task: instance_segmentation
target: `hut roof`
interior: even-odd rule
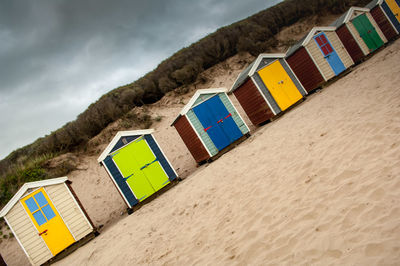
[[[197,90],[190,100],[183,108],[180,112],[179,114],[171,125],[172,127],[178,119],[180,117],[184,115],[191,109],[198,98],[203,94],[222,93],[226,93],[228,89],[224,88],[214,88],[212,89],[203,89]]]
[[[4,207],[0,212],[0,217],[4,217],[11,209],[20,199],[25,193],[28,189],[36,188],[51,185],[60,184],[65,182],[69,179],[66,177],[58,177],[60,178],[55,178],[46,180],[31,182],[25,183],[12,198]]]
[[[229,91],[229,92],[233,92],[234,91],[238,88],[246,81],[248,77],[251,77],[258,69],[259,71],[259,66],[263,59],[266,58],[284,58],[286,54],[260,54],[257,58],[257,59],[253,61],[250,65],[241,72],[238,77]]]
[[[112,140],[106,148],[98,158],[97,160],[99,163],[103,161],[111,151],[117,143],[122,137],[131,136],[143,135],[152,134],[154,131],[154,129],[145,129],[147,130],[142,130],[124,131],[120,131],[116,134]]]
[[[383,4],[382,3],[383,0],[374,0],[372,1],[365,6],[367,8],[371,9],[373,8],[377,5]]]
[[[337,27],[336,28],[350,21],[352,14],[356,11],[367,12],[371,11],[367,8],[356,7],[352,7],[340,17],[334,22],[330,25],[335,27]]]
[[[294,53],[300,48],[303,46],[307,45],[317,31],[335,31],[336,29],[336,27],[330,26],[326,27],[315,27],[306,35],[295,44],[289,49],[286,55],[286,57],[288,57]]]

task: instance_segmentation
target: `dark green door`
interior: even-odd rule
[[[382,46],[384,43],[378,34],[366,15],[367,14],[363,14],[353,19],[353,24],[357,30],[361,37],[368,47],[370,51],[373,51]]]

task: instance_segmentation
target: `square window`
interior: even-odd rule
[[[25,199],[25,203],[29,209],[31,213],[32,213],[37,210],[38,210],[38,207],[36,203],[32,197],[30,199],[29,197],[26,201]]]
[[[320,47],[321,46],[323,45],[322,39],[321,41],[320,36],[317,36],[315,39]]]
[[[40,207],[41,207],[47,204],[48,203],[42,192],[40,192],[34,196],[36,200]]]
[[[324,44],[328,42],[325,36],[326,35],[321,34],[323,35],[320,35],[321,40],[323,43]]]
[[[50,206],[51,205],[47,205],[43,207],[42,210],[47,219],[48,220],[49,220],[55,217],[56,216],[54,212]]]
[[[45,223],[47,222],[41,211],[40,210],[38,211],[34,213],[33,212],[33,216],[38,224],[40,226]]]

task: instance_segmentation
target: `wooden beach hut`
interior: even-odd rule
[[[288,50],[286,57],[287,61],[294,72],[299,78],[304,87],[307,89],[306,80],[303,82],[309,75],[301,75],[299,69],[301,65],[305,65],[304,61],[308,61],[307,55],[310,57],[321,74],[324,81],[327,81],[338,75],[354,64],[354,62],[340,40],[335,31],[336,27],[314,27],[306,36]],[[312,84],[315,88],[323,83],[320,79],[315,78],[315,82],[312,78]]]
[[[354,62],[359,63],[363,58],[363,57],[374,51],[382,46],[388,41],[375,21],[367,8],[351,7],[350,9],[335,21],[332,25],[337,28],[336,33],[352,58]]]
[[[67,176],[54,179],[25,183],[0,212],[0,216],[4,218],[19,244],[27,256],[32,265],[40,265],[50,260],[62,251],[92,233],[96,233],[96,229],[73,191]]]
[[[369,9],[372,16],[387,39],[390,40],[394,39],[400,32],[400,11],[398,5],[395,0],[373,0],[365,7]]]
[[[255,125],[259,125],[269,120],[273,117],[289,108],[304,97],[307,93],[288,64],[285,59],[285,54],[260,54],[257,59],[241,72],[230,90],[235,96],[251,121]]]
[[[178,177],[178,176],[153,135],[154,129],[146,129],[148,130],[119,131],[99,157],[98,162],[103,165],[114,184],[128,207],[131,208],[152,195],[167,185]]]
[[[221,89],[210,89],[198,90],[181,111],[178,116],[172,124],[175,128],[197,163],[202,163],[211,158],[214,157],[231,144],[244,136],[249,134],[249,129],[244,121],[226,94],[227,90],[223,88]]]

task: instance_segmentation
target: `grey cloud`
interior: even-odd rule
[[[190,44],[221,27],[246,17],[281,1],[247,0],[205,0],[201,1],[173,0],[134,1],[124,0],[113,1],[99,0],[82,1],[74,0],[40,0],[36,1],[6,0],[0,2],[0,112],[7,115],[0,116],[0,123],[2,130],[0,134],[0,159],[16,148],[27,144],[72,120],[90,104],[111,89],[131,82],[153,69],[163,60],[181,48]]]

